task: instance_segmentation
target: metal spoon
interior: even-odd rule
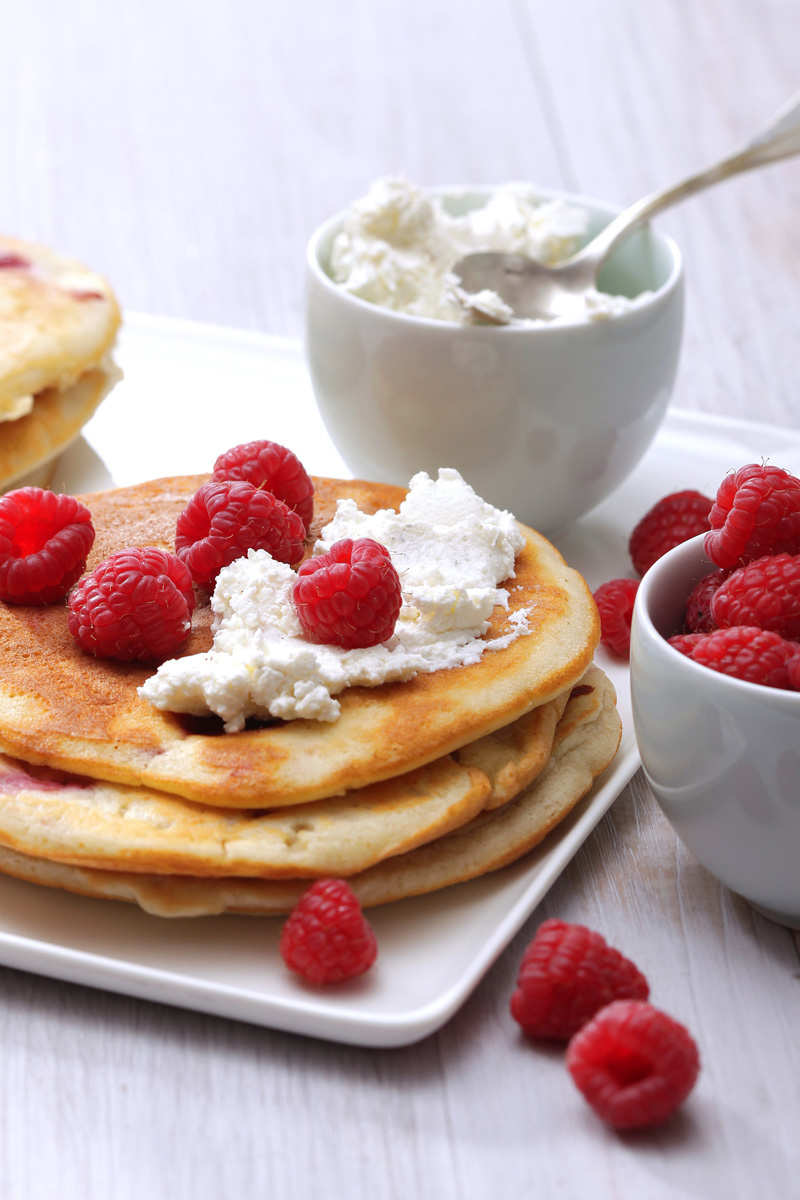
[[[615,247],[637,227],[657,212],[709,186],[738,174],[800,153],[800,94],[799,90],[759,134],[733,155],[669,188],[645,197],[618,215],[592,241],[571,257],[553,266],[546,266],[524,256],[497,252],[474,253],[461,258],[451,269],[461,286],[453,289],[457,299],[472,317],[494,324],[511,324],[514,318],[535,318],[547,320],[577,315],[584,312],[584,294],[595,287],[599,269]],[[504,306],[488,303],[476,294],[483,291],[495,293],[513,310],[512,316],[499,310]]]

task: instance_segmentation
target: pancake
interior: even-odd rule
[[[215,807],[271,808],[326,798],[416,769],[506,725],[572,688],[589,667],[599,638],[599,619],[587,584],[542,536],[523,527],[526,540],[508,584],[509,608],[495,608],[487,642],[507,632],[515,615],[526,614],[528,631],[501,650],[487,651],[477,664],[419,676],[408,682],[347,689],[341,696],[341,714],[334,724],[304,720],[271,724],[223,735],[212,718],[204,722],[157,710],[136,693],[153,668],[93,659],[77,649],[68,633],[63,606],[38,609],[0,605],[0,750],[12,757],[100,779],[160,790]],[[125,545],[152,545],[172,549],[177,516],[206,475],[159,480],[82,498],[92,513],[97,535],[87,569]],[[309,548],[319,529],[333,516],[336,498],[351,495],[365,512],[400,505],[404,490],[367,482],[318,479]],[[211,644],[208,600],[199,606],[185,654],[205,651]]]
[[[84,373],[100,363],[113,344],[120,322],[120,313],[111,288],[103,278],[75,260],[21,239],[0,236],[0,422],[13,421],[30,407],[30,398],[48,389],[63,391],[77,382]]]
[[[558,729],[549,762],[533,783],[510,804],[478,817],[459,830],[351,876],[349,882],[365,907],[432,892],[507,866],[540,844],[591,788],[596,777],[609,765],[618,747],[621,731],[612,684],[596,667],[570,698]],[[138,903],[146,912],[163,917],[194,916],[232,912],[261,915],[289,912],[305,890],[308,881],[291,880],[223,879],[152,875],[74,867],[0,848],[0,870],[17,878],[86,895]]]
[[[555,718],[536,723],[524,716],[515,737],[503,730],[479,740],[471,749],[469,766],[448,755],[414,771],[331,799],[270,811],[210,808],[150,789],[129,787],[38,767],[0,755],[0,844],[29,855],[98,868],[200,875],[251,875],[271,877],[353,873],[459,827],[488,807],[495,807],[509,798],[509,779],[530,779],[531,764],[547,763],[558,719],[568,700],[566,695],[544,707]]]
[[[30,483],[42,486],[48,481],[46,475],[36,475],[75,439],[101,402],[121,376],[119,370],[110,362],[88,372],[66,390],[48,389],[38,394],[32,411],[19,419],[0,423],[0,489],[7,490]]]

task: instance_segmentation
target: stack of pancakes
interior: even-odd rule
[[[81,264],[28,241],[0,236],[0,492],[29,483],[45,486],[57,455],[76,437],[120,375],[109,356],[120,324],[119,306],[107,281]]]
[[[540,842],[589,789],[617,751],[621,732],[612,684],[591,662],[600,633],[597,612],[586,584],[541,536],[525,528],[526,544],[507,583],[509,609],[497,606],[486,638],[490,645],[476,665],[420,675],[408,682],[351,688],[342,694],[339,720],[254,723],[240,733],[225,734],[217,717],[193,718],[158,711],[136,692],[155,667],[98,660],[81,652],[69,636],[64,605],[41,608],[0,605],[0,870],[17,877],[90,895],[135,901],[149,912],[171,916],[234,912],[267,914],[288,911],[315,876],[346,876],[365,906],[429,892],[503,867]],[[87,570],[124,546],[151,545],[172,550],[177,516],[206,476],[165,479],[83,497],[98,533]],[[399,488],[362,482],[316,479],[315,515],[307,546],[333,515],[337,498],[351,495],[364,512],[398,506],[404,494]],[[209,598],[201,598],[184,655],[204,651],[211,645]],[[529,631],[498,650],[490,647],[524,611]]]

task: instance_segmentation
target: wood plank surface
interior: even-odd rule
[[[259,1197],[479,1200],[505,1190],[543,1197],[732,1200],[800,1197],[800,941],[720,886],[676,840],[638,775],[465,1005],[439,1033],[405,1050],[366,1050],[289,1035],[5,969],[0,970],[0,1196],[9,1198],[222,1200]],[[7,2],[3,7],[4,70],[0,73],[0,230],[39,240],[84,259],[110,276],[126,308],[299,337],[302,329],[304,247],[316,223],[360,195],[379,174],[402,173],[423,184],[529,179],[624,204],[720,156],[755,131],[799,84],[800,7],[792,0],[659,0],[448,2],[444,0],[342,0],[335,6],[304,0],[144,0],[118,6],[94,0]],[[659,219],[684,249],[688,276],[687,341],[673,403],[706,412],[796,426],[800,393],[800,160],[728,183]],[[507,1012],[520,957],[539,921],[550,915],[587,923],[625,951],[649,976],[654,1002],[686,1023],[700,1044],[704,1066],[696,1092],[675,1122],[639,1137],[612,1134],[584,1106],[564,1071],[563,1052],[525,1042]]]

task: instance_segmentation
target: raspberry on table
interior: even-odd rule
[[[173,554],[152,547],[124,549],[112,555],[79,582],[69,597],[68,628],[78,646],[96,657],[123,660],[161,660],[173,653],[189,634],[195,598],[190,575],[183,563]]]
[[[704,576],[694,587],[687,598],[685,616],[685,627],[688,632],[695,633],[708,633],[715,627],[715,622],[711,610],[711,604],[714,594],[728,576],[729,572],[721,570],[715,570]]]
[[[728,628],[718,628],[707,634],[681,635],[669,639],[670,643],[696,662],[724,674],[730,675],[745,681],[782,689],[792,689],[789,668],[790,662],[800,654],[798,644],[782,638],[779,634],[752,626],[735,626]],[[697,639],[690,643],[691,638]]]
[[[800,480],[782,468],[764,464],[748,464],[724,479],[718,490],[715,502],[710,513],[710,531],[706,536],[704,544],[707,556],[717,567],[728,568],[738,567],[767,554],[800,554]]]
[[[650,509],[634,528],[629,540],[629,552],[635,569],[641,576],[661,557],[671,549],[693,537],[710,530],[709,515],[713,502],[710,498],[695,490],[684,490],[664,497]]]
[[[699,1073],[700,1063],[697,1046],[685,1027],[647,1002],[636,1000],[617,1000],[602,1009],[570,1040],[566,1053],[566,1064],[575,1083],[594,1110],[602,1119],[618,1129],[629,1129],[657,1124],[670,1117],[692,1091]]]
[[[543,922],[523,955],[515,991],[510,1002],[511,1014],[529,1036],[567,1040],[600,1009],[615,999],[648,999],[650,985],[635,965],[607,943],[601,935],[583,926],[553,919]]]
[[[338,982],[361,975],[371,967],[377,956],[377,942],[373,929],[362,913],[360,903],[348,883],[341,879],[320,879],[308,888],[287,919],[282,929],[279,946],[281,954],[287,967],[316,985]]]
[[[761,557],[734,571],[721,585],[713,596],[711,610],[714,623],[718,626],[751,625],[777,633],[790,640],[800,640],[800,554],[792,555],[786,553]]]
[[[307,532],[312,520],[314,489],[313,482],[300,461],[292,451],[277,443],[263,439],[237,445],[219,456],[215,462],[211,482],[229,479],[245,480],[257,487],[264,487],[299,515]]]
[[[627,579],[615,579],[600,585],[593,595],[600,616],[601,628],[601,641],[607,648],[624,657],[629,657],[631,623],[635,599],[639,585],[638,581]]]
[[[302,519],[269,491],[242,480],[222,480],[201,485],[178,518],[175,543],[176,553],[185,564],[196,583],[211,589],[221,568],[246,555],[249,549],[265,549],[275,560],[294,565],[303,557],[305,530]]]
[[[88,554],[94,542],[95,532],[89,510],[72,496],[55,493],[35,487],[23,487],[0,496],[0,598],[12,604],[49,604],[63,599],[84,571]]]
[[[300,622],[307,637],[316,643],[336,645],[346,649],[370,647],[386,641],[394,631],[402,600],[400,580],[387,548],[370,538],[341,539],[328,552],[308,559],[301,564],[293,592],[293,600]]]

